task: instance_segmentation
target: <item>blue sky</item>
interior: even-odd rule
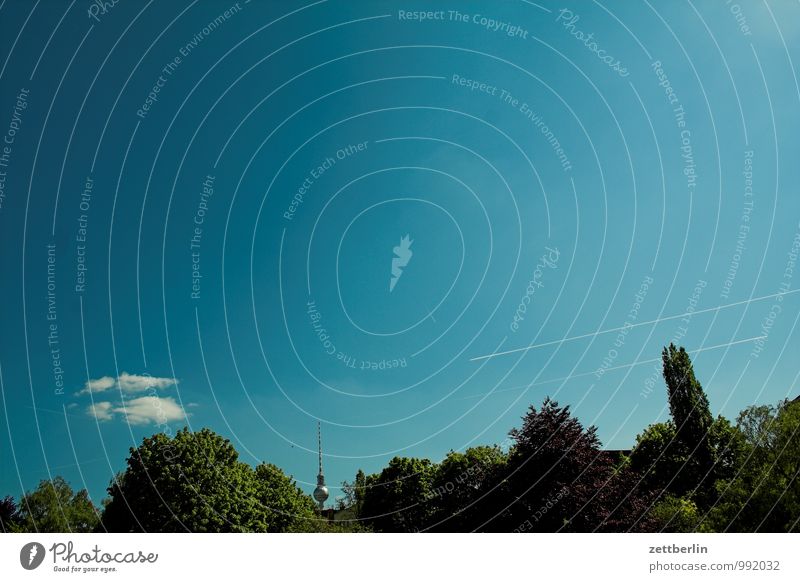
[[[231,439],[247,462],[275,462],[310,492],[316,473],[316,421],[322,422],[328,484],[380,469],[394,454],[440,459],[451,449],[502,441],[528,407],[551,395],[597,429],[608,448],[629,448],[642,427],[666,416],[665,391],[654,361],[670,340],[689,348],[714,412],[734,418],[743,407],[796,395],[800,273],[793,266],[800,242],[800,199],[797,195],[799,7],[788,3],[687,2],[668,8],[648,2],[272,2],[120,3],[102,12],[87,1],[37,3],[7,0],[0,9],[0,131],[5,139],[0,212],[0,365],[2,373],[0,491],[16,495],[50,475],[62,475],[100,500],[113,473],[122,469],[129,448],[156,431],[208,427]],[[395,250],[408,235],[405,257],[390,291]]]

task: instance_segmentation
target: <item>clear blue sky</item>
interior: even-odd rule
[[[310,492],[316,473],[316,421],[322,420],[326,475],[330,485],[379,469],[395,454],[440,459],[451,449],[502,441],[528,406],[552,395],[597,429],[608,448],[629,448],[643,426],[665,417],[665,391],[653,361],[673,338],[691,351],[714,412],[734,418],[742,407],[796,395],[800,274],[792,259],[800,244],[799,143],[800,5],[782,2],[582,3],[524,2],[122,2],[103,11],[89,3],[5,1],[0,8],[0,134],[0,202],[0,366],[2,370],[0,492],[17,495],[50,475],[63,475],[99,502],[113,473],[122,469],[129,448],[156,431],[208,427],[231,439],[247,462],[275,462]],[[479,357],[541,343],[548,345],[487,358]]]

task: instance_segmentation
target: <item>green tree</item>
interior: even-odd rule
[[[308,515],[311,500],[274,466],[261,464],[255,471],[249,465],[238,460],[238,453],[228,440],[207,429],[192,433],[184,428],[172,438],[160,433],[144,439],[139,448],[131,448],[125,472],[113,481],[108,490],[110,497],[103,514],[103,524],[109,531],[124,532],[248,532],[285,531],[289,524]]]
[[[636,443],[630,455],[630,466],[639,475],[643,485],[648,490],[665,493],[675,498],[695,499],[699,497],[696,492],[712,490],[716,481],[732,477],[740,463],[745,451],[745,443],[741,432],[720,415],[712,424],[707,438],[714,461],[711,471],[701,475],[695,475],[693,479],[688,478],[691,468],[690,456],[685,444],[676,438],[675,424],[671,421],[649,425],[636,439]]]
[[[717,531],[752,532],[760,531],[773,532],[791,532],[800,530],[800,403],[783,401],[776,406],[752,406],[741,412],[736,424],[746,440],[747,456],[734,476],[717,484],[718,500],[709,514],[709,521]]]
[[[746,439],[739,427],[733,425],[725,418],[720,415],[714,420],[709,433],[709,442],[714,456],[714,466],[710,477],[714,480],[708,484],[714,489],[717,480],[733,478],[741,465],[749,449]]]
[[[500,485],[505,473],[508,456],[497,446],[477,446],[462,453],[451,451],[436,468],[431,489],[430,498],[433,514],[431,521],[433,531],[464,532],[475,530],[494,516],[494,511],[501,499],[505,499],[503,490],[494,486]]]
[[[41,481],[37,489],[24,495],[21,500],[12,527],[13,531],[34,533],[81,533],[93,531],[99,520],[99,512],[90,499],[87,491],[83,489],[75,493],[66,480],[58,476],[50,480]]]
[[[666,495],[657,503],[653,507],[649,513],[653,521],[653,531],[668,533],[688,533],[704,530],[701,526],[701,515],[694,501],[685,497],[677,497],[670,495]]]
[[[671,421],[649,425],[641,434],[636,436],[636,443],[630,455],[631,468],[639,475],[646,488],[655,491],[670,491],[679,497],[684,495],[689,491],[689,487],[681,480],[675,478],[683,466],[688,455],[682,443],[676,440],[675,424]]]
[[[366,477],[363,509],[363,519],[378,532],[410,532],[422,530],[428,525],[432,510],[429,500],[431,496],[431,489],[435,468],[429,459],[394,457],[380,473]]]
[[[688,455],[686,464],[682,470],[684,485],[688,488],[697,488],[705,476],[713,472],[715,461],[712,445],[709,439],[713,419],[706,394],[695,376],[691,360],[684,347],[676,348],[675,344],[671,344],[662,351],[663,373],[667,388],[669,407],[675,429],[675,440],[679,448]],[[711,482],[712,487],[706,486],[699,492],[703,497],[713,486],[713,478],[705,482]]]
[[[299,521],[315,521],[319,519],[315,511],[315,505],[313,499],[298,488],[292,478],[287,476],[277,467],[271,464],[261,464],[254,469],[257,481],[257,502],[269,513],[269,518],[266,523],[266,530],[277,532],[289,531]]]
[[[364,501],[366,482],[366,476],[363,470],[359,469],[352,483],[346,481],[342,482],[342,490],[345,496],[341,501],[339,509],[342,510],[348,509],[352,510],[353,515],[357,517],[361,515]]]

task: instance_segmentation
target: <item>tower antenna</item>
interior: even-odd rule
[[[325,481],[322,464],[321,424],[322,422],[318,421],[318,444],[319,466],[319,471],[317,477],[317,486],[313,493],[313,498],[318,502],[320,512],[323,511],[325,502],[329,496],[329,491],[325,483]]]

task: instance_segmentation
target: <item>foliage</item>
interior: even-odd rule
[[[351,483],[346,481],[342,482],[342,490],[345,498],[341,500],[339,509],[352,508],[356,516],[361,515],[364,501],[366,481],[366,477],[363,471],[359,469],[356,475],[355,480]]]
[[[506,480],[509,498],[515,502],[497,510],[495,519],[489,529],[496,531],[515,531],[524,525],[526,531],[615,531],[646,528],[647,522],[643,517],[647,500],[640,492],[626,467],[616,468],[613,457],[600,450],[600,443],[594,427],[586,429],[571,414],[568,407],[559,407],[558,403],[547,397],[539,411],[532,407],[523,419],[522,428],[511,430],[510,435],[516,443],[509,458]]]
[[[649,513],[653,521],[653,530],[665,533],[689,533],[702,530],[701,523],[701,516],[697,506],[693,500],[685,497],[676,497],[672,495],[667,495],[652,507]]]
[[[278,532],[289,531],[296,523],[317,519],[314,501],[310,496],[304,494],[290,477],[286,476],[279,468],[271,464],[261,464],[255,468],[255,474],[257,481],[257,499],[262,508],[269,513],[266,530]]]
[[[651,424],[636,439],[636,444],[630,455],[631,468],[641,477],[643,487],[651,491],[665,492],[676,498],[705,499],[707,504],[709,499],[697,495],[698,491],[712,490],[717,480],[731,478],[739,465],[746,449],[745,441],[740,431],[721,415],[712,423],[707,439],[714,463],[708,473],[700,475],[692,472],[690,456],[684,443],[677,439],[675,425],[673,421]]]
[[[366,479],[363,509],[363,518],[377,532],[409,532],[423,530],[429,521],[432,511],[430,501],[432,484],[435,468],[429,459],[394,457],[380,474],[369,475]]]
[[[712,475],[715,482],[722,479],[732,479],[744,460],[749,450],[746,438],[739,427],[733,425],[724,417],[718,416],[712,425],[709,435],[709,441],[713,454],[715,463]]]
[[[710,513],[709,520],[717,531],[753,532],[757,531],[778,532],[798,531],[800,519],[800,403],[784,401],[777,406],[751,406],[739,415],[737,425],[746,440],[748,454],[733,477],[717,484],[718,501]]]
[[[650,490],[657,491],[667,490],[678,496],[685,495],[689,489],[683,480],[674,480],[684,464],[687,457],[687,452],[680,442],[676,440],[675,424],[671,421],[649,425],[641,434],[636,437],[636,444],[630,455],[631,468],[641,476],[643,486]]]
[[[449,531],[462,532],[475,530],[494,517],[493,509],[504,499],[502,484],[508,459],[507,455],[497,446],[481,446],[468,449],[463,453],[451,451],[437,467],[434,475],[430,498],[433,514],[430,520],[430,527],[436,531]]]
[[[686,463],[682,470],[684,474],[683,481],[690,488],[700,488],[699,495],[705,498],[712,488],[714,479],[703,479],[714,471],[715,457],[709,437],[713,421],[707,397],[695,375],[689,355],[683,347],[677,348],[671,344],[662,351],[663,373],[667,388],[670,411],[675,429],[675,439],[677,446],[687,454]]]
[[[0,500],[0,532],[5,533],[11,532],[13,527],[18,521],[17,507],[13,497],[11,496],[7,496]]]
[[[110,531],[208,532],[285,531],[294,521],[312,515],[313,503],[280,470],[271,465],[261,465],[255,470],[238,460],[238,454],[229,441],[207,429],[195,433],[183,428],[171,439],[162,433],[144,439],[140,447],[131,449],[125,473],[108,487],[110,498],[103,516],[103,525]]]
[[[662,353],[663,367],[671,415],[671,421],[649,425],[637,438],[635,446],[630,456],[631,468],[641,476],[643,486],[650,491],[667,494],[673,498],[685,498],[694,502],[704,509],[712,505],[717,482],[733,476],[746,450],[746,440],[741,432],[722,416],[713,419],[706,394],[694,374],[692,363],[686,351],[671,344]]]
[[[352,483],[344,482],[338,512],[317,513],[315,502],[275,465],[263,463],[254,468],[240,460],[232,443],[209,430],[153,435],[131,450],[125,470],[114,477],[100,518],[85,489],[76,493],[61,476],[44,482],[16,502],[11,496],[0,500],[0,530],[27,532],[76,532],[106,530],[116,532],[293,532],[536,531],[540,532],[641,531],[687,532],[700,531],[800,531],[800,402],[782,402],[775,406],[752,406],[741,412],[735,426],[722,416],[712,418],[709,403],[686,351],[671,344],[663,350],[662,359],[671,419],[645,427],[629,455],[602,450],[595,427],[585,428],[569,409],[548,398],[537,408],[531,405],[519,426],[508,433],[513,444],[508,452],[498,446],[477,446],[461,452],[450,451],[439,465],[426,459],[394,457],[380,473],[366,476],[360,469]]]
[[[87,491],[83,489],[75,493],[66,480],[58,476],[50,480],[41,481],[37,489],[24,495],[20,501],[14,521],[11,525],[11,531],[22,532],[52,533],[65,532],[78,533],[91,532],[99,522],[99,512],[90,499]]]
[[[317,516],[314,519],[296,520],[292,526],[287,531],[294,533],[367,533],[373,531],[369,527],[358,521],[350,520],[331,520]]]

